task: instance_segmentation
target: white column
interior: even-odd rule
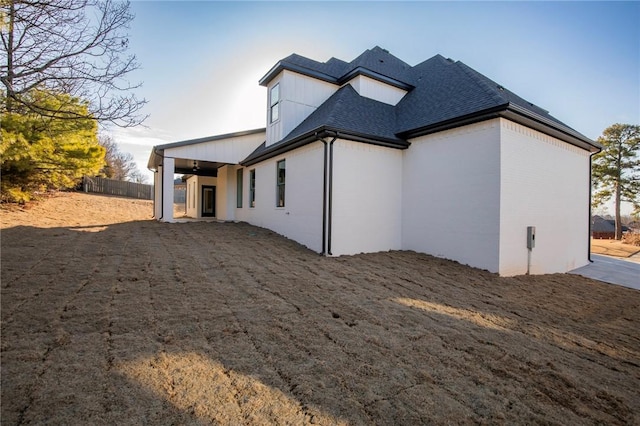
[[[225,221],[226,220],[230,221],[235,220],[235,210],[237,202],[237,195],[236,168],[232,166],[228,166],[224,168],[227,175],[227,209]]]
[[[174,158],[163,158],[162,179],[163,183],[162,188],[162,221],[167,222],[173,222],[173,211],[174,189],[173,178],[174,180],[175,163]]]
[[[158,166],[158,169],[154,173],[154,216],[157,221],[162,215],[161,197],[162,191],[162,178],[161,180],[162,172],[162,166]]]

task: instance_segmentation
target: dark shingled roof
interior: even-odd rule
[[[364,52],[350,63],[348,68],[344,75],[347,75],[359,68],[366,69],[390,78],[407,83],[409,82],[405,81],[406,73],[412,67],[391,54],[386,50],[377,46]]]
[[[392,55],[386,50],[377,46],[364,52],[349,63],[333,58],[323,63],[294,54],[282,59],[260,80],[260,84],[266,85],[284,69],[289,70],[340,85],[344,84],[357,75],[364,75],[404,89],[408,92],[397,105],[393,106],[360,96],[350,85],[343,86],[282,140],[268,147],[258,148],[246,161],[282,149],[283,146],[323,129],[379,141],[386,145],[403,148],[408,146],[407,139],[474,122],[501,116],[516,121],[593,152],[600,148],[598,144],[558,120],[547,111],[527,101],[461,62],[437,55],[413,67]]]
[[[402,78],[411,67],[404,62],[392,55],[386,50],[377,46],[372,49],[366,51],[349,63],[333,58],[324,63],[293,54],[281,60],[260,80],[260,84],[266,85],[284,69],[290,70],[337,84],[342,84],[358,73],[373,73],[381,77],[385,77],[401,84],[407,84]]]
[[[611,219],[606,219],[598,215],[594,215],[591,220],[591,232],[602,233],[615,233],[615,220]],[[622,231],[625,232],[629,231],[628,227],[622,224]]]
[[[344,137],[365,142],[369,142],[397,148],[407,148],[409,143],[395,135],[395,119],[394,106],[360,96],[351,85],[345,85],[336,92],[294,129],[282,140],[267,147],[266,142],[262,144],[241,163],[244,164],[253,164],[272,153],[280,153],[288,146],[304,139],[310,135],[327,131],[340,134]]]
[[[335,93],[283,139],[283,143],[292,140],[323,127],[336,131],[399,143],[400,145],[405,146],[406,142],[395,135],[395,115],[393,106],[371,99],[360,96],[351,85],[345,85]]]

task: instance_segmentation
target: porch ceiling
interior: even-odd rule
[[[175,174],[184,174],[204,176],[217,176],[217,169],[225,165],[226,163],[204,161],[198,160],[175,158]],[[194,160],[195,162],[195,171],[194,168]]]

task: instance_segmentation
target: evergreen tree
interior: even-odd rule
[[[603,150],[593,157],[592,172],[594,191],[592,205],[596,207],[613,198],[615,213],[615,238],[619,241],[622,237],[622,226],[620,208],[622,201],[633,203],[636,211],[640,210],[640,159],[638,155],[640,151],[640,126],[627,124],[614,124],[603,131],[603,135],[596,140],[603,146]]]
[[[104,166],[105,149],[98,143],[97,122],[89,116],[87,103],[70,96],[52,95],[42,90],[34,90],[29,95],[31,100],[52,110],[59,109],[63,103],[67,113],[60,112],[55,118],[45,117],[36,112],[26,110],[4,114],[0,123],[1,138],[0,143],[0,172],[2,176],[0,187],[3,201],[11,201],[24,202],[29,200],[33,192],[76,187],[84,174],[94,175]],[[77,118],[85,115],[88,118]]]

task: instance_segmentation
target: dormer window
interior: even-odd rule
[[[270,93],[270,98],[269,102],[270,110],[270,123],[276,122],[279,118],[280,95],[279,90],[279,83],[271,88]]]

